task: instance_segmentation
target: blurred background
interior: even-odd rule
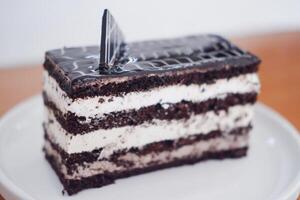
[[[183,1],[167,0],[150,0],[146,1],[136,0],[42,0],[0,0],[0,116],[17,103],[41,91],[41,73],[45,50],[68,46],[96,45],[100,43],[100,31],[103,8],[108,8],[116,18],[126,37],[126,41],[164,38],[203,33],[215,33],[223,35],[242,47],[258,55],[263,61],[259,71],[262,83],[262,90],[259,100],[277,110],[291,121],[296,127],[300,128],[300,13],[300,0],[229,0],[225,1],[211,0],[187,0]]]
[[[0,68],[23,66],[42,63],[45,50],[66,46],[99,44],[100,38],[101,15],[104,8],[109,8],[121,27],[128,41],[179,36],[188,34],[207,33],[216,33],[228,36],[237,36],[288,31],[300,28],[300,0],[228,0],[224,1],[216,0],[188,0],[184,1],[164,0],[125,0],[55,0],[0,0],[0,45]]]
[[[100,31],[103,8],[108,8],[116,18],[128,41],[150,39],[166,38],[192,34],[207,33],[216,33],[225,36],[241,47],[250,51],[259,56],[262,60],[260,75],[262,83],[262,89],[259,100],[275,109],[285,116],[299,129],[300,125],[300,10],[300,0],[229,0],[225,1],[211,0],[187,0],[183,1],[167,0],[150,0],[146,1],[136,0],[42,0],[0,0],[0,116],[17,103],[41,91],[41,79],[42,65],[45,51],[50,49],[73,46],[94,45],[100,44]]]
[[[228,0],[224,1],[216,0],[187,0],[183,1],[167,0],[150,0],[144,1],[136,0],[60,0],[0,0],[0,117],[16,104],[33,95],[41,93],[41,78],[42,66],[45,50],[67,46],[77,46],[99,44],[100,40],[101,17],[104,8],[109,8],[125,34],[127,41],[163,38],[202,33],[217,33],[225,36],[243,48],[251,51],[262,59],[260,70],[260,75],[262,83],[262,89],[259,100],[278,111],[292,122],[300,130],[300,0]]]

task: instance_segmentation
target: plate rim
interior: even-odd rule
[[[295,145],[296,143],[299,149],[300,147],[300,136],[298,131],[294,125],[278,112],[274,109],[258,101],[257,106],[258,108],[256,112],[260,112],[266,114],[267,117],[276,122],[281,124],[290,134],[289,134],[293,141],[295,141]],[[299,195],[300,191],[300,169],[299,169],[293,181],[288,186],[285,191],[282,192],[279,197],[276,198],[276,200],[288,199],[295,198],[295,200],[296,200],[297,196],[295,195]]]
[[[0,188],[1,196],[5,198],[6,199],[20,199],[37,200],[34,198],[16,185],[13,181],[9,179],[3,170],[0,164]],[[19,110],[25,109],[28,103],[29,105],[31,101],[33,101],[41,97],[41,96],[42,95],[39,94],[32,96],[18,103],[17,104],[7,111],[5,113],[1,118],[0,116],[0,130],[5,123],[7,121],[13,116],[20,112]]]
[[[276,122],[281,124],[281,126],[285,128],[290,134],[289,135],[298,147],[300,150],[300,136],[298,130],[294,126],[294,125],[272,108],[258,101],[255,106],[259,108],[255,111],[262,113],[272,120]],[[0,190],[3,197],[7,199],[11,198],[16,199],[22,199],[37,200],[17,186],[14,182],[7,177],[0,165]],[[25,109],[30,102],[42,97],[39,93],[26,99],[20,102],[14,106],[3,115],[0,119],[0,130],[2,126],[4,126],[5,122],[15,115],[21,111],[19,110]],[[300,190],[300,168],[298,172],[293,181],[287,186],[286,190],[281,193],[279,197],[275,198],[278,200],[285,199],[290,199],[294,197],[299,194]]]

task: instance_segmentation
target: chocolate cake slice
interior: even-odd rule
[[[44,65],[44,82],[43,93],[46,116],[44,123],[45,139],[44,149],[46,157],[59,177],[67,193],[71,195],[87,188],[100,187],[112,183],[117,179],[165,168],[187,164],[191,164],[208,159],[240,158],[246,155],[253,114],[253,108],[260,86],[257,74],[259,59],[255,56],[238,48],[220,36],[212,35],[199,35],[179,38],[152,41],[125,43],[119,37],[117,48],[119,53],[100,59],[100,48],[96,46],[57,49],[46,52],[46,59]]]

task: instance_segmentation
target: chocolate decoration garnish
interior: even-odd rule
[[[255,56],[242,50],[230,43],[225,39],[219,36],[211,35],[197,35],[170,39],[126,43],[123,47],[121,44],[121,55],[116,60],[112,68],[99,67],[99,55],[100,50],[99,46],[92,46],[57,49],[46,52],[46,60],[45,67],[51,69],[51,74],[57,74],[60,85],[64,90],[73,93],[75,85],[115,77],[123,77],[139,75],[151,73],[159,74],[168,71],[179,70],[187,68],[200,68],[204,71],[211,69],[226,69],[226,65],[233,67],[238,65],[249,66],[249,70],[246,66],[248,72],[255,72],[255,66],[261,61]],[[57,67],[51,68],[51,63],[55,63]],[[103,93],[103,90],[98,91]]]
[[[123,34],[120,29],[118,25],[113,17],[107,9],[105,9],[103,14],[102,21],[101,41],[100,48],[100,60],[99,65],[100,69],[109,69],[114,65],[116,60],[120,57],[122,51],[122,47],[125,43]]]

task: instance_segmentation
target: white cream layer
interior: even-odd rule
[[[103,96],[80,98],[73,101],[67,95],[59,86],[55,80],[45,71],[44,74],[44,89],[50,101],[54,102],[57,107],[64,113],[69,111],[76,114],[78,116],[83,116],[88,119],[103,116],[103,114],[113,112],[131,109],[137,109],[159,103],[164,104],[181,102],[183,100],[195,102],[199,102],[214,98],[224,98],[227,93],[237,93],[242,94],[252,92],[259,92],[259,81],[257,76],[255,73],[251,74],[242,75],[228,79],[220,79],[212,84],[205,84],[199,85],[195,84],[187,85],[174,85],[157,88],[143,92],[130,92],[122,97],[112,96]],[[99,103],[100,98],[104,99],[104,103]]]
[[[171,162],[172,160],[188,158],[198,158],[202,156],[204,152],[215,152],[239,148],[248,147],[248,135],[226,135],[223,137],[214,138],[207,141],[199,141],[195,143],[178,148],[171,151],[153,152],[143,155],[139,155],[132,153],[128,153],[118,158],[119,161],[128,161],[133,163],[133,165],[129,167],[127,166],[118,165],[113,161],[105,160],[97,161],[90,163],[86,163],[84,166],[80,165],[74,170],[72,174],[67,174],[67,169],[63,163],[62,165],[61,157],[57,151],[52,148],[50,144],[47,141],[45,145],[46,152],[48,155],[53,156],[61,167],[61,171],[64,175],[66,179],[80,179],[83,177],[87,177],[99,174],[110,172],[119,172],[126,171],[137,168],[142,168],[153,165],[153,163],[161,164]]]
[[[49,120],[54,121],[51,123],[46,123],[46,127],[50,140],[57,144],[68,153],[77,153],[95,150],[93,149],[104,148],[100,157],[107,157],[115,151],[123,149],[128,149],[134,147],[141,147],[147,144],[167,140],[172,140],[191,135],[200,134],[206,134],[215,130],[220,130],[226,132],[238,127],[245,127],[251,122],[253,111],[252,105],[238,105],[229,108],[227,112],[223,110],[218,112],[211,111],[198,115],[192,115],[189,119],[173,120],[154,120],[150,123],[146,123],[135,126],[127,126],[109,129],[107,130],[101,129],[81,135],[73,135],[66,132],[56,120],[51,110],[48,114]]]

